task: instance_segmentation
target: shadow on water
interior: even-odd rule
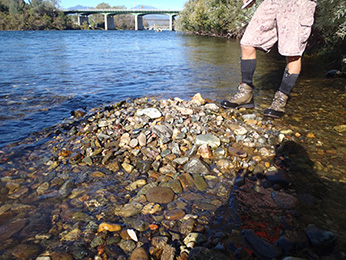
[[[192,250],[188,259],[282,259],[286,256],[297,257],[304,259],[345,259],[346,237],[346,225],[344,220],[346,215],[346,204],[343,199],[346,195],[346,190],[344,184],[327,181],[321,178],[314,169],[314,163],[310,158],[308,153],[302,145],[293,141],[287,141],[276,147],[276,154],[274,160],[279,172],[273,173],[253,172],[239,173],[245,178],[241,181],[236,178],[234,188],[231,192],[228,202],[219,208],[215,213],[215,217],[209,228],[207,243]],[[227,254],[220,254],[221,251],[227,251]]]

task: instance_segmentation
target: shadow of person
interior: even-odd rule
[[[275,149],[274,163],[278,171],[257,172],[251,171],[237,173],[245,178],[243,182],[234,181],[235,185],[229,196],[228,205],[221,206],[215,213],[215,218],[209,227],[208,236],[208,242],[202,245],[210,250],[218,250],[224,252],[228,259],[280,259],[285,256],[298,257],[305,259],[320,259],[320,256],[331,257],[331,259],[343,259],[344,253],[340,252],[345,241],[344,236],[346,229],[341,218],[331,224],[329,218],[332,214],[337,215],[340,211],[326,212],[324,205],[327,201],[335,199],[329,194],[331,189],[345,189],[342,185],[331,183],[325,183],[314,170],[314,164],[305,148],[300,144],[293,141],[285,141]],[[189,259],[203,259],[203,254],[189,255]],[[199,247],[198,252],[204,252]]]

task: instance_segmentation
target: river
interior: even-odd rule
[[[115,101],[142,96],[181,97],[190,97],[199,92],[212,99],[219,99],[235,90],[240,79],[239,66],[240,49],[238,41],[203,37],[188,36],[173,32],[134,31],[26,31],[24,32],[0,32],[0,132],[0,146],[19,140],[33,132],[55,124],[68,117],[71,111],[78,108],[90,108]],[[276,59],[275,55],[266,55],[259,63],[259,77],[277,68],[283,69],[284,59]]]
[[[124,99],[138,97],[143,95],[169,97],[175,96],[188,97],[199,91],[211,98],[216,97],[229,86],[235,87],[239,79],[238,71],[239,49],[236,42],[214,39],[205,39],[177,34],[173,32],[136,31],[51,31],[47,32],[37,31],[27,32],[0,32],[1,51],[0,56],[0,105],[1,109],[0,144],[4,145],[19,140],[33,132],[57,123],[68,116],[72,110],[79,108],[89,109],[95,106]]]
[[[88,110],[101,105],[142,96],[152,96],[166,98],[178,97],[187,99],[199,92],[203,96],[218,102],[235,92],[240,79],[240,50],[238,41],[208,37],[201,37],[166,31],[159,33],[152,31],[26,31],[22,32],[0,32],[0,147],[21,140],[33,133],[54,125],[69,117],[72,111],[78,109]],[[340,140],[343,136],[334,131],[333,127],[345,123],[345,79],[325,79],[325,68],[322,62],[318,63],[303,59],[303,68],[288,107],[289,121],[305,131],[317,131],[318,138],[326,138],[323,142],[330,149],[340,149],[344,152],[344,142]],[[256,104],[264,108],[270,105],[273,93],[279,85],[286,61],[274,50],[268,54],[258,53],[258,63],[254,81],[256,88]],[[339,165],[342,156],[338,157],[335,164]]]
[[[177,32],[131,31],[27,31],[23,32],[0,32],[0,170],[4,172],[0,183],[7,186],[1,194],[1,225],[5,223],[5,231],[12,228],[11,223],[25,225],[24,214],[20,214],[21,209],[27,212],[25,218],[30,219],[31,212],[37,212],[30,206],[41,202],[54,226],[54,214],[53,205],[61,203],[60,208],[68,207],[65,198],[55,198],[56,187],[69,176],[65,169],[52,180],[39,165],[49,163],[56,159],[49,159],[60,144],[58,138],[52,146],[46,138],[35,144],[35,138],[40,141],[45,134],[45,130],[68,121],[72,111],[79,109],[90,111],[90,109],[121,101],[141,97],[151,97],[161,99],[178,97],[184,100],[189,100],[197,93],[218,103],[223,99],[235,92],[240,79],[240,49],[238,40],[186,35]],[[316,62],[312,59],[304,58],[302,72],[288,104],[286,117],[275,122],[283,129],[289,129],[289,138],[297,140],[306,152],[308,159],[313,161],[314,166],[308,171],[313,173],[313,178],[302,176],[302,183],[295,188],[304,190],[308,184],[314,194],[318,194],[320,209],[314,209],[303,217],[306,223],[314,223],[322,227],[339,233],[342,243],[346,244],[346,227],[344,221],[346,214],[346,206],[342,199],[346,194],[346,165],[344,161],[346,153],[345,133],[340,126],[345,125],[346,83],[345,79],[325,79],[326,70],[323,62]],[[268,54],[258,53],[258,61],[254,82],[256,87],[255,94],[256,111],[261,111],[270,105],[274,91],[279,85],[286,61],[274,50]],[[0,249],[13,248],[16,243],[16,232],[12,230],[15,237]],[[301,173],[308,164],[301,162],[298,154],[295,159]],[[7,192],[18,194],[20,204],[15,203],[17,196],[7,200]],[[60,232],[62,227],[56,227],[59,231],[52,231],[53,236]],[[89,196],[99,194],[89,190]],[[113,178],[108,181],[113,185]],[[65,230],[72,230],[65,225]],[[46,170],[53,171],[54,167]],[[50,188],[44,189],[47,184]],[[68,219],[69,215],[63,216]]]

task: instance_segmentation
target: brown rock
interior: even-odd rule
[[[149,258],[147,252],[143,249],[145,248],[139,247],[141,248],[136,248],[132,253],[130,257],[130,260],[149,260]]]
[[[179,176],[178,177],[179,181],[180,181],[182,186],[184,190],[186,190],[191,187],[194,187],[195,185],[194,179],[192,177],[189,173],[184,173]]]
[[[17,233],[25,226],[26,220],[22,219],[14,221],[0,227],[0,241],[5,241],[7,240]]]
[[[54,260],[73,260],[73,258],[70,254],[61,252],[54,252],[50,254],[51,259]]]
[[[283,192],[279,192],[273,191],[272,193],[272,197],[276,204],[281,207],[285,209],[291,209],[295,208],[298,204],[298,199],[291,195]]]
[[[200,93],[198,93],[194,95],[191,100],[191,103],[199,105],[204,105],[206,102],[203,98]]]
[[[71,114],[78,119],[84,117],[86,114],[86,112],[82,110],[74,110],[76,111],[72,111]]]
[[[73,153],[69,150],[64,149],[60,151],[58,155],[62,157],[68,157]]]
[[[212,157],[212,152],[208,144],[202,144],[198,149],[198,154],[204,159],[211,159]]]
[[[120,231],[120,237],[124,240],[131,240],[131,238],[128,233],[127,230],[124,230]]]
[[[162,236],[157,236],[152,238],[152,246],[156,248],[157,249],[162,249],[167,245],[168,241],[168,237]]]
[[[12,255],[16,257],[18,259],[24,259],[22,260],[31,259],[35,257],[36,257],[39,251],[39,247],[37,245],[33,244],[18,244],[12,251]]]
[[[202,195],[195,193],[190,192],[188,193],[183,193],[181,197],[182,198],[186,200],[190,200],[192,201],[197,200],[201,200],[205,199]]]
[[[171,188],[165,187],[152,187],[154,188],[150,188],[146,194],[147,199],[149,202],[153,202],[162,204],[166,204],[174,200],[174,193]]]
[[[98,232],[102,232],[106,231],[115,232],[121,230],[122,228],[121,226],[117,224],[101,223],[98,228]]]
[[[230,155],[235,156],[242,158],[246,158],[248,155],[246,151],[239,148],[233,147],[229,147],[229,149],[228,150]]]
[[[190,233],[194,230],[195,223],[196,221],[192,218],[190,218],[186,220],[180,225],[179,230],[179,232],[184,235],[188,235]]]
[[[169,245],[166,245],[163,250],[161,257],[161,260],[174,260],[175,258],[176,249],[173,247]]]
[[[165,218],[168,220],[175,220],[183,218],[185,215],[186,214],[184,210],[180,209],[176,209],[174,210],[169,211],[165,214]]]

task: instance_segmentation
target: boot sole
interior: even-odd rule
[[[222,107],[226,109],[244,108],[251,109],[255,108],[255,104],[253,103],[242,104],[238,105],[231,106],[223,105],[222,103],[224,102],[221,102],[221,108]],[[233,104],[235,103],[230,103]]]
[[[278,119],[284,116],[285,113],[282,112],[269,109],[266,109],[263,114],[265,116],[274,118]]]
[[[243,104],[236,107],[238,108],[246,108],[250,109],[255,108],[255,104],[251,103],[253,104]]]

